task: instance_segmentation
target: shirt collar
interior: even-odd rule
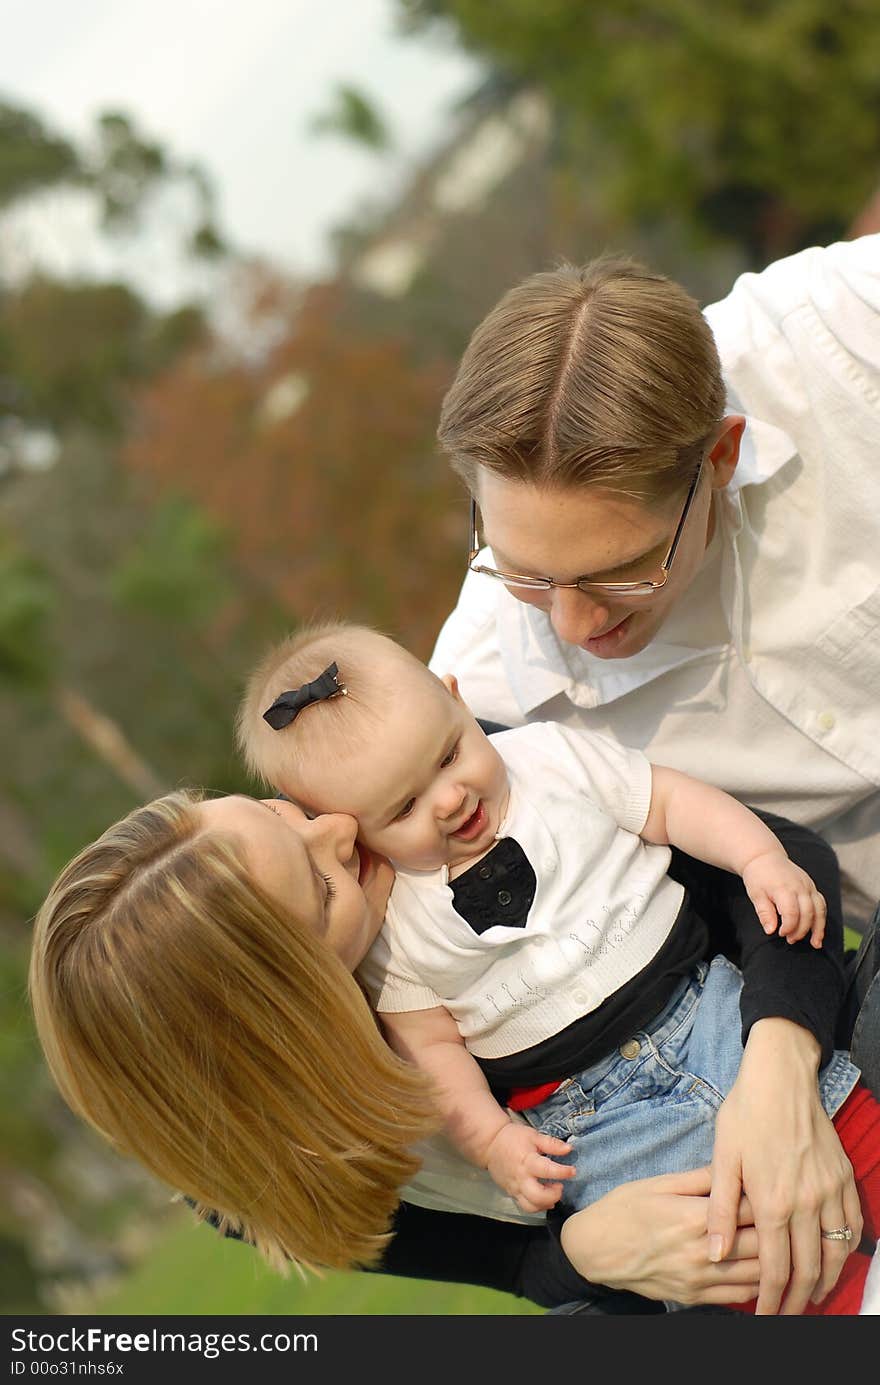
[[[509,687],[522,713],[526,716],[562,693],[578,706],[592,707],[611,701],[708,652],[687,644],[687,624],[683,609],[672,613],[658,639],[628,660],[605,661],[559,641],[546,614],[518,600],[500,588],[497,611],[497,628],[502,661]],[[747,417],[737,467],[726,492],[736,504],[742,487],[766,483],[797,452],[793,440],[782,429],[758,419]],[[718,555],[719,525],[705,557],[708,564]],[[729,400],[729,411],[736,412],[735,400]]]

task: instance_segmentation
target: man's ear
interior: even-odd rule
[[[746,421],[743,415],[727,415],[721,421],[707,455],[707,459],[712,467],[712,489],[721,489],[729,483],[735,471],[739,457],[741,443]]]
[[[460,702],[464,701],[460,693],[457,678],[452,674],[447,673],[441,676],[441,681],[456,701]]]

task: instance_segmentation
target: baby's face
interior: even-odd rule
[[[406,681],[386,718],[360,754],[335,767],[330,775],[322,775],[320,801],[309,805],[319,811],[344,811],[358,819],[360,840],[371,850],[386,856],[404,868],[427,871],[463,863],[485,852],[492,844],[507,807],[508,785],[504,764],[458,694],[454,678],[445,679],[446,688],[425,676]]]

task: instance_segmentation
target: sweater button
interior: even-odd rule
[[[497,900],[500,905],[505,906],[509,905],[511,903],[512,897],[509,891],[505,890],[500,890],[497,894]]]
[[[490,866],[482,865],[478,870],[478,874],[480,878],[485,880],[490,878],[492,874],[492,870]]]

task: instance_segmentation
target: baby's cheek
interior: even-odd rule
[[[391,856],[394,841],[397,834],[388,830],[371,830],[367,827],[362,827],[358,834],[358,841],[362,842],[370,851],[382,856]]]

